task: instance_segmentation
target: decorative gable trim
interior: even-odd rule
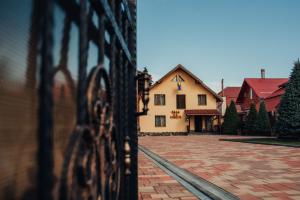
[[[218,101],[218,102],[222,102],[223,100],[221,96],[220,96],[211,89],[206,85],[204,84],[202,80],[201,80],[191,72],[185,68],[185,67],[180,64],[177,65],[177,66],[170,71],[157,81],[150,87],[150,90],[160,84],[164,79],[177,70],[181,70],[188,74],[191,78],[195,80],[195,82],[199,84],[210,92]]]

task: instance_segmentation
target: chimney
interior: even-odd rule
[[[261,78],[264,79],[265,77],[265,69],[261,69]]]
[[[222,78],[221,82],[222,96],[223,98],[224,96],[224,79]]]

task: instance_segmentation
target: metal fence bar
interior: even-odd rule
[[[127,45],[122,34],[115,18],[115,16],[112,10],[107,1],[108,0],[100,0],[101,3],[105,11],[105,13],[115,34],[117,38],[119,43],[120,43],[121,47],[126,55],[130,63],[132,59],[132,58],[131,54]],[[92,2],[96,4],[97,3],[93,0]]]
[[[52,55],[53,45],[53,36],[52,32],[53,28],[53,1],[48,0],[42,3],[36,2],[34,3],[39,4],[36,9],[42,10],[41,30],[42,40],[41,56],[40,75],[41,78],[39,88],[39,114],[38,137],[38,199],[52,200],[53,171],[53,141],[52,137],[53,127],[53,118],[52,113],[53,107],[53,101],[52,88],[53,82],[52,78],[53,66],[53,59]]]

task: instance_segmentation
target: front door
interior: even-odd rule
[[[201,132],[202,130],[202,117],[200,116],[195,116],[195,132]]]

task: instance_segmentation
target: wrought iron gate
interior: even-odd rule
[[[136,49],[136,15],[136,4],[135,0],[47,0],[36,0],[20,2],[16,0],[12,0],[1,4],[0,39],[0,77],[1,81],[0,94],[0,160],[0,199],[111,199],[132,200],[137,199],[137,157],[136,108]]]

